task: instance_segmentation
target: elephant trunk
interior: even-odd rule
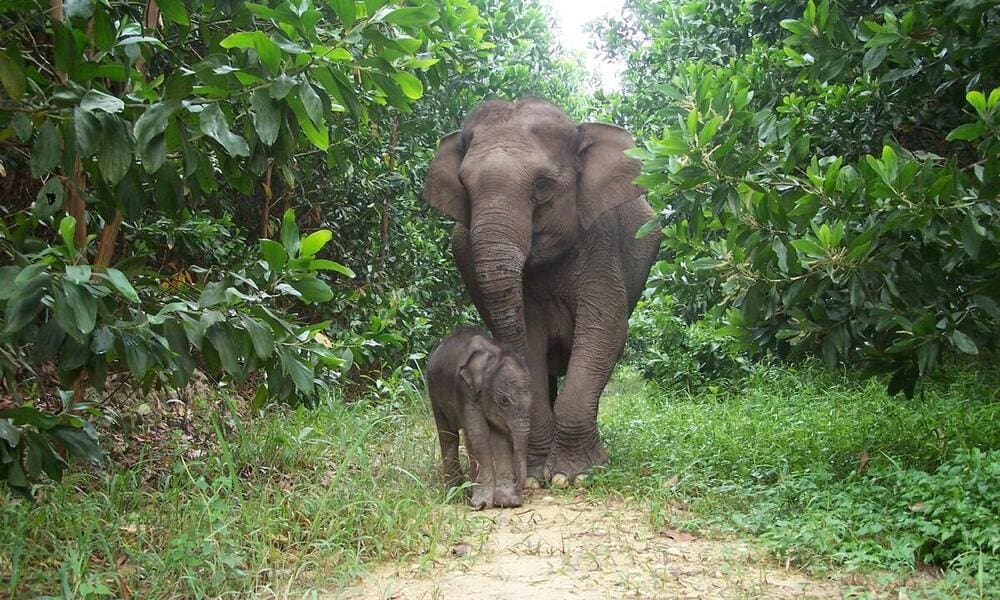
[[[515,472],[518,489],[524,489],[527,476],[527,453],[529,438],[530,428],[527,422],[521,426],[511,431]]]
[[[523,271],[527,253],[530,248],[530,233],[517,231],[517,227],[510,221],[511,215],[501,208],[493,213],[474,215],[471,233],[477,287],[481,297],[481,304],[485,311],[484,317],[495,338],[513,346],[522,356],[526,356],[526,331],[523,298]]]

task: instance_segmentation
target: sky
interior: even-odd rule
[[[598,74],[603,88],[607,91],[619,89],[619,73],[623,66],[602,61],[594,50],[589,47],[589,35],[584,30],[585,25],[590,21],[610,13],[616,15],[620,13],[623,0],[544,0],[551,8],[557,27],[555,34],[563,47],[572,51],[581,50],[587,57],[587,63]]]

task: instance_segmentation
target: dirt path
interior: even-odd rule
[[[467,598],[499,600],[525,600],[635,598],[842,598],[848,589],[843,582],[810,578],[792,569],[785,569],[763,560],[745,544],[702,539],[674,530],[653,531],[644,510],[621,503],[598,502],[569,496],[552,497],[537,494],[523,508],[481,512],[486,528],[482,537],[454,547],[449,555],[436,558],[429,572],[418,565],[389,565],[370,575],[356,586],[333,596],[338,598],[404,600]]]

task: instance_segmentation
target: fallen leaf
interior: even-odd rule
[[[922,502],[918,502],[910,506],[909,509],[913,512],[918,512],[926,508],[926,504]]]
[[[663,482],[662,486],[667,489],[671,489],[676,488],[679,482],[679,477],[676,473],[669,478]]]
[[[471,546],[467,544],[463,543],[459,543],[452,547],[451,554],[457,557],[463,557],[467,555],[471,550]]]
[[[660,534],[668,538],[676,541],[685,542],[692,541],[696,539],[694,535],[686,532],[674,529],[665,529],[660,532]]]

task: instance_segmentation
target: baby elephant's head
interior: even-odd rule
[[[527,448],[530,429],[530,418],[532,397],[530,375],[525,361],[512,349],[485,338],[479,338],[476,349],[470,353],[468,360],[459,368],[459,374],[469,388],[473,399],[477,402],[491,426],[509,435],[512,446],[518,482],[523,487],[526,474]]]

